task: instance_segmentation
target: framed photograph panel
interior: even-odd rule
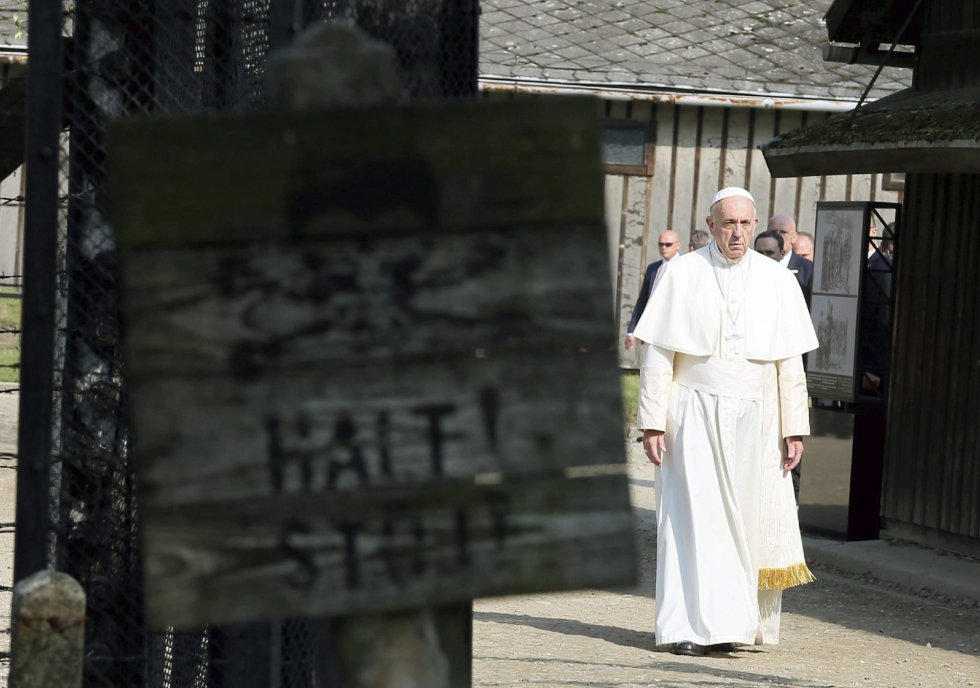
[[[811,306],[811,316],[820,347],[808,356],[807,382],[809,391],[812,396],[853,402],[855,390],[855,365],[858,317],[858,298],[814,293]]]
[[[866,209],[863,204],[840,207],[829,204],[818,204],[816,215],[813,292],[857,297],[859,293],[862,262],[867,252],[864,245]]]

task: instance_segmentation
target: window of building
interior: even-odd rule
[[[653,123],[630,120],[608,120],[603,124],[602,137],[602,159],[607,172],[616,174],[639,175],[652,175],[654,154],[655,130]]]

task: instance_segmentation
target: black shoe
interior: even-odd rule
[[[727,653],[732,653],[735,649],[735,643],[721,643],[719,644],[714,644],[709,646],[709,650],[712,652]]]
[[[704,647],[687,641],[681,641],[683,642],[676,643],[671,650],[671,653],[678,655],[700,657],[706,654]]]

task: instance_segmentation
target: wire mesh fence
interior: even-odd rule
[[[22,268],[20,257],[23,243],[24,175],[21,166],[24,150],[23,132],[24,122],[23,101],[26,87],[26,66],[27,56],[23,31],[26,24],[26,0],[0,0],[0,394],[9,394],[19,391],[15,383],[19,380],[20,352],[20,299],[22,284]]]
[[[287,688],[333,685],[332,666],[321,650],[329,644],[330,621],[290,621],[188,631],[150,632],[144,628],[137,518],[139,509],[129,451],[131,442],[121,356],[116,254],[110,222],[104,130],[109,119],[144,115],[247,111],[264,106],[263,72],[267,56],[308,25],[326,19],[350,20],[396,48],[407,100],[471,96],[476,91],[476,0],[86,0],[33,0],[30,17],[59,17],[63,57],[36,53],[30,60],[63,60],[57,87],[63,92],[57,176],[27,187],[27,204],[44,193],[59,200],[55,226],[39,228],[57,236],[56,272],[28,285],[54,280],[54,359],[25,357],[24,366],[48,366],[54,377],[49,397],[51,426],[51,466],[40,489],[50,497],[41,530],[47,537],[17,540],[17,548],[36,548],[49,566],[73,575],[88,594],[84,686],[218,687],[279,686]],[[35,421],[30,403],[22,410],[21,425]],[[34,104],[27,105],[27,127],[31,125]]]

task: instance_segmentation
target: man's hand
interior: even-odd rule
[[[664,435],[664,431],[660,430],[643,430],[643,448],[649,460],[657,466],[661,466],[666,449]]]
[[[626,351],[631,351],[634,346],[635,342],[635,338],[631,335],[626,335],[625,340],[624,346]]]
[[[784,471],[789,471],[796,467],[801,461],[804,450],[802,436],[791,436],[786,438],[785,437],[786,455],[783,464]]]

